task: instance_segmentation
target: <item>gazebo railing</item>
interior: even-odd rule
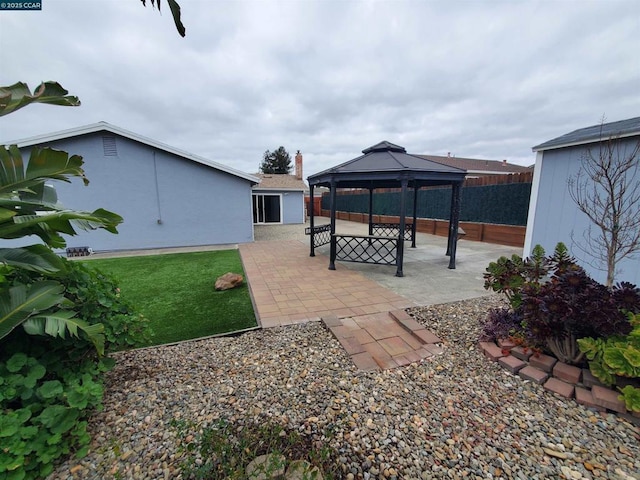
[[[305,235],[312,235],[313,245],[314,248],[331,243],[331,224],[325,224],[327,225],[314,226],[312,231],[311,227],[305,227]]]
[[[397,260],[398,242],[398,238],[389,236],[378,236],[338,235],[334,235],[335,249],[332,249],[332,257],[330,261],[331,266],[337,260],[361,263],[365,263],[387,265],[396,265]]]
[[[399,233],[400,228],[399,223],[372,223],[372,235],[376,236],[397,237]],[[405,226],[404,236],[404,240],[414,242],[415,235],[415,231],[412,223],[406,223]]]

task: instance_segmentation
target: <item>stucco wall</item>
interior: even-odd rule
[[[83,157],[85,172],[91,183],[85,188],[77,178],[70,184],[55,182],[60,203],[72,209],[91,210],[101,207],[119,214],[125,219],[116,236],[103,230],[83,233],[74,237],[67,237],[68,246],[91,246],[95,251],[241,243],[253,241],[250,182],[235,176],[126,138],[116,136],[117,156],[104,156],[103,137],[114,135],[97,133],[58,141],[48,145]]]
[[[591,224],[586,215],[579,211],[575,203],[570,196],[567,182],[570,177],[577,174],[587,147],[597,154],[598,144],[591,144],[545,151],[540,154],[535,167],[539,180],[534,179],[532,195],[536,195],[533,212],[530,212],[525,252],[526,256],[537,243],[543,246],[548,253],[552,253],[556,244],[561,241],[565,243],[571,252],[592,277],[601,282],[606,281],[606,272],[598,269],[588,262],[593,262],[593,258],[581,251],[574,242],[583,241],[583,234]],[[640,285],[640,255],[634,259],[626,259],[619,263],[619,272],[616,276],[616,281],[628,281]],[[622,151],[630,151],[631,145],[638,141],[638,138],[622,141]]]

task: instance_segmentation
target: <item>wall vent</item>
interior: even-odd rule
[[[104,156],[118,156],[117,149],[116,140],[115,136],[103,136],[103,146]]]

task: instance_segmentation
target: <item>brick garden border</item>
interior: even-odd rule
[[[627,411],[624,402],[618,399],[619,392],[604,385],[595,377],[591,373],[589,369],[583,369],[558,361],[555,357],[543,354],[535,355],[532,351],[516,345],[508,340],[500,340],[496,342],[479,342],[478,347],[489,360],[495,362],[513,374],[542,386],[546,390],[567,399],[574,399],[577,403],[596,411],[602,412],[611,411],[624,418],[634,424],[640,426],[640,412],[633,412]]]

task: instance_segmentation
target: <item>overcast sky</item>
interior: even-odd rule
[[[265,150],[274,150],[282,144],[293,156],[298,149],[304,154],[304,177],[356,157],[364,148],[385,140],[404,146],[409,153],[443,155],[499,160],[528,165],[536,161],[530,147],[576,129],[599,123],[603,115],[608,122],[640,116],[640,0],[513,1],[341,0],[179,0],[188,35],[182,39],[175,30],[166,0],[161,14],[135,0],[42,0],[42,11],[0,11],[0,86],[25,81],[32,89],[43,80],[56,80],[83,102],[79,108],[34,105],[0,119],[0,141],[5,142],[103,121],[246,172],[256,172]]]

